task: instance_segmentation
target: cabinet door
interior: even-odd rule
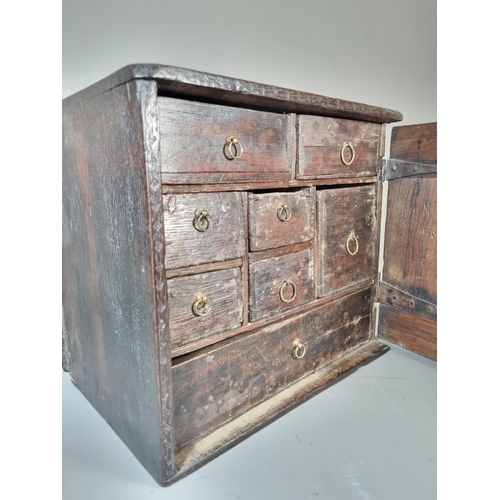
[[[319,269],[318,296],[337,295],[350,292],[361,287],[369,286],[375,282],[376,270],[376,259],[377,215],[376,211],[377,189],[376,183],[368,185],[318,190],[317,194],[318,206],[318,263]]]
[[[380,308],[378,336],[388,341],[431,359],[437,360],[436,336],[437,304],[436,263],[437,251],[437,157],[436,153],[437,123],[393,128],[391,143],[391,157],[386,166],[388,184],[387,211],[384,252],[384,261],[379,293]]]

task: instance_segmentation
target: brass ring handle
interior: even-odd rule
[[[341,149],[341,160],[343,164],[347,166],[351,165],[354,161],[355,157],[355,152],[354,148],[351,143],[348,141],[343,143],[343,145]],[[345,151],[348,147],[351,151],[352,154],[350,162],[346,160],[344,155]]]
[[[359,249],[359,243],[354,233],[350,233],[348,237],[346,243],[346,249],[350,256],[356,255]],[[352,241],[356,242],[355,243],[355,250],[351,252],[350,246],[350,242]]]
[[[197,209],[195,213],[194,225],[195,229],[201,232],[205,232],[212,228],[212,221],[211,216],[208,211],[204,210]]]
[[[192,309],[193,307],[193,313],[197,316],[205,316],[209,314],[211,312],[212,308],[212,303],[210,299],[206,296],[205,295],[201,295],[200,297],[199,295],[197,301],[193,304]],[[204,309],[207,304],[208,308],[205,312]]]
[[[278,218],[282,221],[288,221],[291,217],[292,214],[289,206],[285,204],[283,204],[278,210],[277,214]]]
[[[237,138],[233,136],[227,138],[226,141],[228,152],[232,159],[238,159],[242,157],[243,152],[243,148],[241,144]],[[238,155],[238,149],[237,145],[239,145],[240,152]],[[233,148],[234,146],[234,150],[235,154],[233,154]]]
[[[292,347],[293,347],[293,352],[292,350],[293,355],[296,359],[300,359],[304,357],[306,353],[307,349],[307,346],[299,341],[300,340],[294,340]]]
[[[294,282],[290,280],[285,280],[281,286],[280,289],[279,294],[281,301],[285,303],[289,303],[293,301],[296,297],[297,288]],[[287,286],[291,286],[293,289],[293,293],[291,298],[287,300],[284,296],[284,291]]]

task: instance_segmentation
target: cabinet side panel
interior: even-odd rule
[[[160,432],[160,415],[155,288],[152,254],[152,233],[145,156],[141,102],[136,83],[121,86],[91,99],[63,108],[63,305],[71,355],[70,369],[72,380],[158,482],[162,480],[162,458]]]

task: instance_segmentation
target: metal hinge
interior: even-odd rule
[[[386,177],[387,161],[387,160],[383,159],[381,165],[379,178],[381,182],[384,182]]]

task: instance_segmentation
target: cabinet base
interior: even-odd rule
[[[374,339],[332,363],[303,378],[296,383],[237,418],[195,443],[187,446],[176,454],[177,474],[171,478],[165,479],[162,485],[167,486],[181,479],[223,453],[251,435],[317,394],[353,373],[359,368],[378,358],[389,350],[388,346],[377,341]]]

